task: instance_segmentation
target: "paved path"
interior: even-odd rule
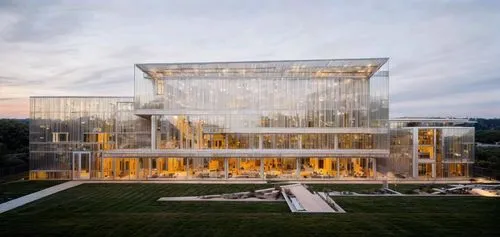
[[[34,201],[61,191],[77,186],[83,183],[84,182],[76,181],[70,181],[64,183],[47,188],[37,192],[32,193],[4,203],[0,204],[0,214],[21,206]]]
[[[293,194],[300,204],[305,210],[305,212],[310,212],[331,213],[335,212],[320,196],[313,194],[302,185],[300,184],[281,186],[282,188],[289,189],[292,194]]]

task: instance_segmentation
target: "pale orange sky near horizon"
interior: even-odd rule
[[[1,104],[2,108],[0,112],[1,117],[10,118],[29,118],[29,98],[20,98],[13,100],[9,100]]]

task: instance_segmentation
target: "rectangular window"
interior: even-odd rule
[[[159,95],[164,95],[164,80],[160,79],[156,79],[158,80],[155,80],[155,84],[156,94]]]
[[[97,142],[98,140],[98,134],[92,133],[90,134],[84,134],[84,142]]]
[[[59,142],[67,142],[68,140],[68,134],[67,132],[61,133],[57,132],[53,132],[52,135],[52,142],[56,143]]]

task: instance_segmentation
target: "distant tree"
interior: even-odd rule
[[[29,120],[5,119],[0,119],[0,167],[6,167],[13,166],[29,162],[28,161],[29,147]]]
[[[475,166],[478,167],[486,169],[492,173],[490,174],[496,174],[497,176],[500,175],[500,148],[490,147],[487,148],[479,147],[476,150],[476,155]],[[500,178],[498,177],[491,177],[494,178]]]
[[[493,144],[496,142],[500,142],[500,130],[476,130],[476,134],[475,136],[476,142],[484,143]]]
[[[476,130],[500,130],[500,119],[498,118],[491,119],[475,118],[477,119],[472,119],[476,122],[474,126],[475,126]]]

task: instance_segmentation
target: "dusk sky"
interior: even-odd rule
[[[457,0],[441,1],[434,0],[424,1],[313,1],[235,1],[102,1],[20,1],[0,0],[0,117],[25,118],[29,116],[29,96],[55,95],[59,96],[100,95],[133,96],[133,63],[166,62],[313,59],[383,57],[390,57],[390,112],[392,117],[413,116],[500,117],[500,0],[466,1]]]

